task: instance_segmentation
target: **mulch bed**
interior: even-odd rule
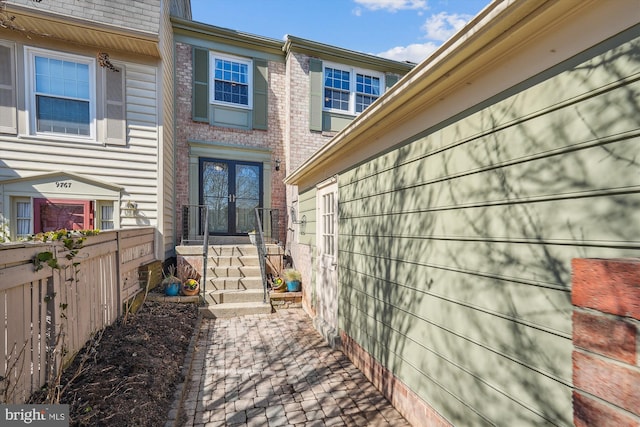
[[[197,304],[165,303],[146,301],[137,313],[127,316],[126,322],[120,319],[97,336],[94,342],[89,343],[83,348],[63,374],[61,386],[66,387],[59,402],[70,405],[71,426],[163,426],[167,420],[167,416],[173,402],[176,386],[184,381],[182,368],[191,338],[196,328],[198,313]],[[32,403],[39,403],[36,395]]]

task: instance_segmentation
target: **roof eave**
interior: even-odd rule
[[[466,26],[445,43],[427,59],[419,64],[408,73],[395,85],[341,131],[330,141],[284,179],[285,184],[305,186],[334,165],[337,159],[344,159],[347,152],[351,153],[373,140],[381,130],[381,126],[388,124],[395,126],[410,119],[421,109],[438,102],[442,94],[452,90],[459,83],[483,70],[479,63],[490,64],[510,50],[520,39],[510,40],[510,35],[529,17],[537,15],[542,11],[552,6],[557,9],[556,13],[561,14],[582,3],[590,3],[579,0],[570,0],[559,2],[548,0],[517,1],[513,0],[495,0],[482,11]],[[384,123],[379,119],[384,116]]]

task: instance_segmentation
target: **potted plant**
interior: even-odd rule
[[[167,274],[163,273],[164,278],[161,284],[164,288],[165,294],[168,296],[176,296],[179,294],[181,282],[179,278],[175,274],[176,270],[175,265],[170,265],[167,269]]]
[[[273,280],[272,288],[273,292],[280,293],[284,292],[287,290],[287,286],[283,279],[279,277],[278,277]]]
[[[300,271],[291,268],[287,269],[283,272],[284,279],[287,285],[287,290],[290,292],[295,292],[300,291],[301,279],[302,277]]]
[[[181,290],[183,295],[187,296],[191,296],[199,294],[199,285],[200,275],[194,267],[184,262],[179,265],[179,277],[181,278],[182,284]]]
[[[254,230],[252,230],[248,232],[248,234],[251,244],[256,245],[256,231]]]
[[[197,295],[199,291],[199,283],[197,280],[193,279],[187,279],[183,284],[182,291],[184,295],[188,296]]]

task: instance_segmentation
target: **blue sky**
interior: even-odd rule
[[[487,5],[491,0],[191,0],[193,20],[217,26],[281,40],[287,34],[331,45],[402,61],[420,62]]]

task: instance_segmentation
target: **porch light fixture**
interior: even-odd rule
[[[129,200],[126,204],[124,208],[122,209],[127,217],[134,217],[137,210],[137,203],[133,201]]]
[[[294,207],[292,207],[290,211],[290,215],[292,224],[296,224],[300,225],[300,234],[305,236],[306,220],[306,215],[303,215],[300,220],[301,221],[297,221],[297,219],[296,212]]]
[[[281,162],[280,159],[276,159],[275,162],[275,170],[278,171],[280,170],[280,166]]]

